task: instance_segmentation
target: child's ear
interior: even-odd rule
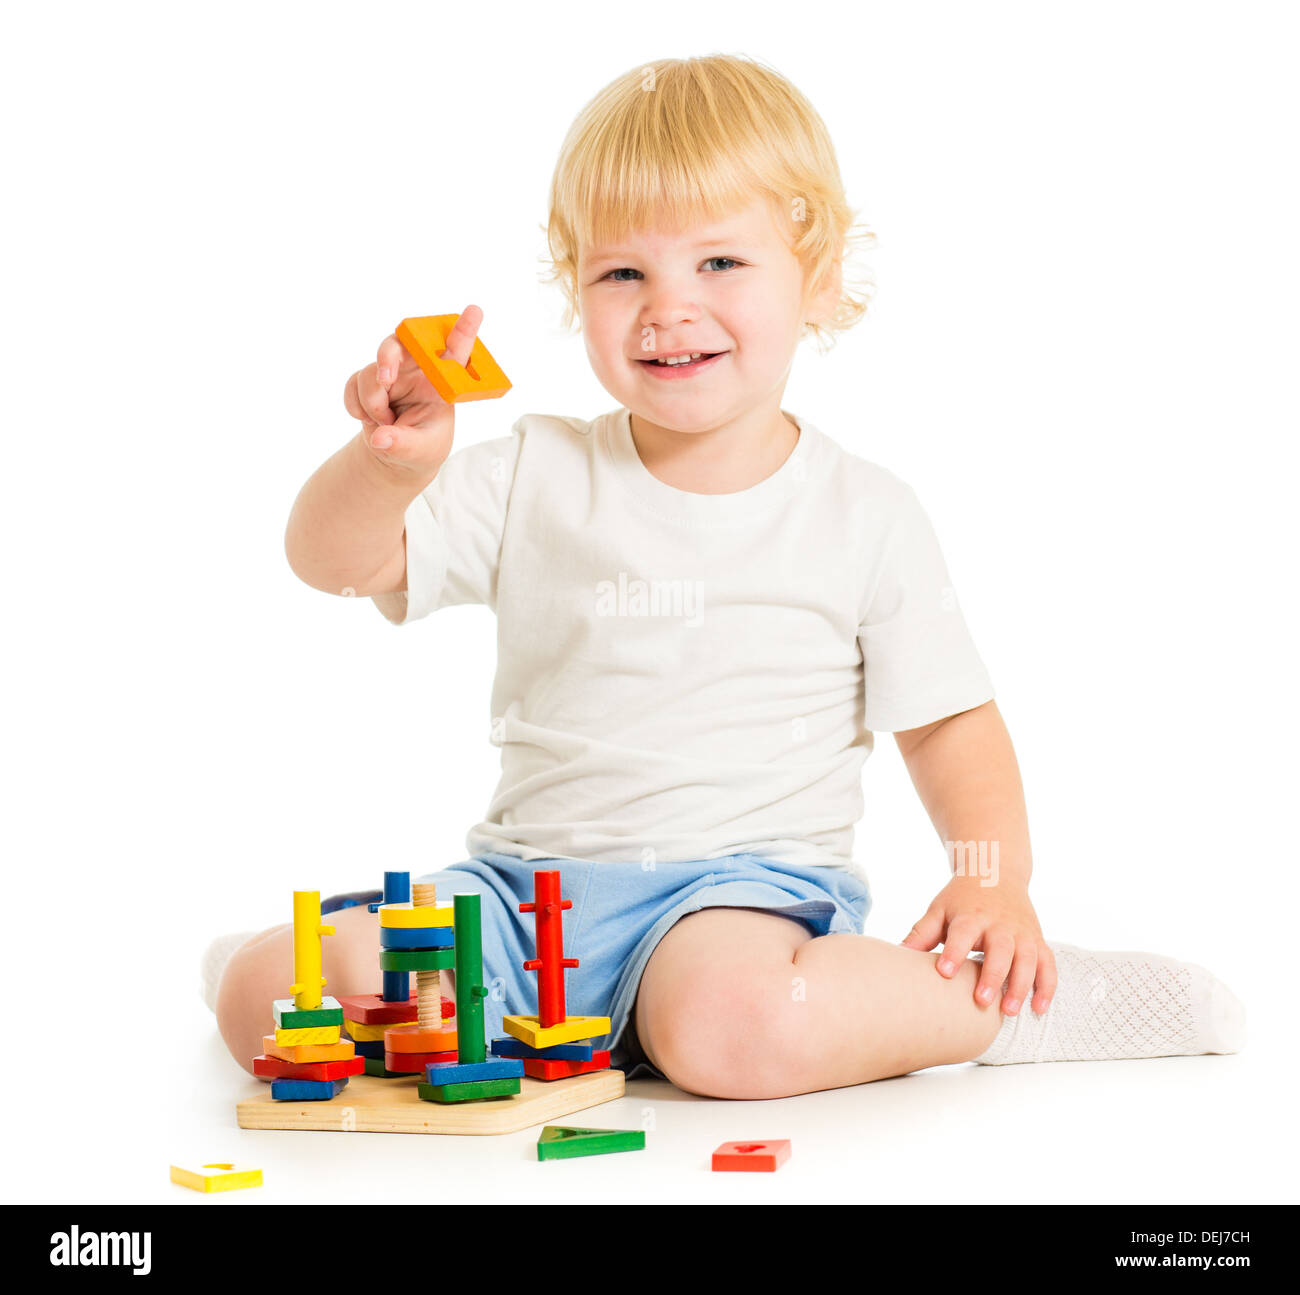
[[[843,286],[841,258],[837,257],[823,274],[820,287],[815,288],[807,303],[804,318],[805,324],[820,324],[833,315],[842,297]]]

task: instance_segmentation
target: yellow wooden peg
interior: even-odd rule
[[[454,926],[452,904],[425,905],[417,907],[411,902],[400,903],[381,904],[378,909],[380,926],[389,929],[419,929]]]
[[[333,1044],[283,1045],[277,1044],[274,1035],[265,1035],[263,1039],[263,1054],[294,1063],[309,1063],[351,1059],[356,1055],[354,1043],[348,1040],[341,1040]]]
[[[475,338],[469,358],[464,366],[440,356],[446,346],[446,338],[460,316],[452,314],[404,319],[395,330],[395,336],[416,362],[444,401],[451,403],[500,397],[511,388],[511,384],[479,337]]]
[[[309,1010],[320,1007],[322,1000],[321,990],[327,984],[322,972],[321,936],[334,935],[334,926],[321,924],[320,891],[295,891],[293,895],[294,903],[294,982],[290,987],[296,1009]]]
[[[553,1026],[541,1028],[539,1016],[504,1016],[503,1026],[507,1033],[531,1047],[542,1048],[564,1043],[580,1041],[608,1034],[611,1026],[610,1017],[572,1016]]]
[[[229,1163],[215,1163],[198,1166],[170,1166],[170,1181],[201,1192],[215,1192],[259,1186],[263,1184],[262,1169],[247,1168]]]
[[[287,1028],[276,1027],[275,1032],[275,1042],[281,1046],[289,1046],[319,1044],[331,1044],[339,1042],[341,1037],[341,1026],[330,1026]]]

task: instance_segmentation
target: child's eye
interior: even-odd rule
[[[639,275],[640,272],[630,267],[619,267],[609,272],[603,277],[618,282],[628,282],[633,280],[625,278],[618,278],[614,276],[627,275]]]
[[[724,262],[727,264],[719,268],[724,270],[742,263],[732,258],[721,256],[710,258],[703,263],[707,266],[716,262]]]

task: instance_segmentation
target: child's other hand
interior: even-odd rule
[[[1056,969],[1053,954],[1045,941],[1026,889],[1019,885],[981,886],[976,877],[954,877],[934,900],[901,945],[927,952],[942,942],[944,951],[937,960],[937,971],[948,978],[955,976],[971,951],[983,951],[983,966],[975,988],[975,1000],[983,1005],[994,1001],[1004,981],[1009,982],[1002,1004],[1004,1015],[1015,1016],[1035,985],[1037,989],[1031,1006],[1039,1016],[1046,1012],[1056,987]]]
[[[364,442],[379,461],[433,477],[451,451],[454,423],[454,407],[442,400],[421,369],[393,334],[379,345],[376,362],[352,375],[345,389],[345,405],[350,415],[362,422]],[[462,364],[468,359],[484,314],[478,306],[468,305],[448,335],[443,356]]]

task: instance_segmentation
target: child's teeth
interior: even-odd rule
[[[702,358],[703,353],[693,353],[688,356],[672,357],[665,359],[659,359],[654,362],[658,364],[674,366],[680,364],[694,361]]]

